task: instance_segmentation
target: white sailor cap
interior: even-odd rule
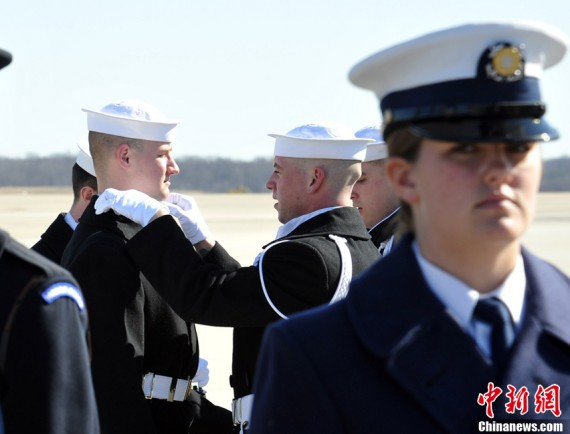
[[[379,125],[368,125],[361,128],[354,133],[355,137],[371,139],[377,142],[383,141],[382,140],[380,129]]]
[[[387,145],[383,141],[379,126],[375,125],[368,125],[357,130],[354,135],[360,138],[368,138],[374,140],[374,142],[368,144],[366,150],[366,154],[363,162],[367,162],[379,160],[384,159],[388,157]]]
[[[76,159],[76,163],[84,170],[92,176],[96,177],[95,171],[92,158],[90,153],[88,141],[79,141],[75,144],[77,144],[79,151]]]
[[[379,52],[355,65],[349,73],[349,78],[355,85],[373,90],[379,98],[383,121],[383,134],[385,141],[395,129],[408,126],[420,137],[453,141],[546,141],[557,138],[558,134],[543,118],[546,108],[541,99],[538,82],[543,70],[558,63],[565,54],[569,41],[562,31],[546,24],[528,21],[512,21],[510,22],[469,24],[428,34]]]
[[[365,157],[363,162],[367,162],[380,160],[388,158],[388,151],[387,146],[385,142],[375,142],[368,144]]]
[[[284,135],[276,134],[269,134],[269,136],[275,138],[274,156],[300,158],[333,159],[354,160],[361,161],[365,158],[366,145],[374,140],[372,139],[360,138],[355,137],[352,133],[341,126],[330,122],[325,122],[321,123],[311,123],[299,126],[291,130]]]
[[[87,113],[88,130],[96,132],[130,138],[171,143],[174,139],[174,131],[180,121],[167,119],[163,114],[154,107],[147,103],[135,100],[125,100],[109,104],[99,110],[81,109]]]

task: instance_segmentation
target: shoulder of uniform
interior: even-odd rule
[[[303,249],[314,249],[314,245],[320,245],[325,239],[325,237],[315,236],[299,236],[297,237],[292,237],[274,241],[269,243],[263,247],[264,250],[273,251],[287,251]]]
[[[42,255],[30,249],[11,238],[7,238],[4,248],[5,248],[5,252],[14,256],[23,262],[39,269],[47,276],[57,274],[69,274],[66,270],[57,264],[46,258]]]
[[[64,296],[74,301],[81,311],[85,308],[85,303],[81,292],[75,280],[69,272],[36,252],[29,249],[12,238],[3,231],[0,235],[3,247],[2,255],[11,255],[16,261],[22,265],[22,273],[29,276],[28,279],[33,285],[30,289],[35,288],[36,293],[39,292],[45,303],[50,304]]]
[[[327,243],[332,240],[329,237],[329,233],[327,232],[325,233],[305,233],[293,235],[289,235],[285,237],[278,239],[272,241],[263,246],[263,248],[271,247],[275,245],[281,245],[281,247],[289,246],[315,244]]]
[[[289,243],[283,243],[283,248],[296,249],[304,249],[315,250],[319,252],[336,251],[336,246],[334,241],[332,237],[328,234],[320,234],[316,235],[304,236],[293,237],[288,239]]]
[[[74,283],[63,281],[57,281],[50,284],[42,291],[41,295],[43,299],[47,304],[51,304],[61,298],[68,298],[75,302],[80,310],[85,310],[85,302],[82,294],[79,288]]]
[[[296,263],[308,263],[326,268],[338,262],[338,250],[333,240],[324,236],[309,236],[307,237],[297,237],[278,241],[265,246],[263,252],[269,262],[275,262],[287,264]]]

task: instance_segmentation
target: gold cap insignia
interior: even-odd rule
[[[490,48],[488,54],[485,69],[488,78],[498,82],[511,82],[519,80],[523,78],[525,61],[523,53],[522,46],[517,46],[507,43],[499,43]]]

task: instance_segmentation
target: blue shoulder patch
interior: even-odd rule
[[[85,304],[83,297],[79,289],[74,285],[70,283],[64,282],[59,282],[51,285],[42,292],[42,296],[45,301],[50,304],[62,297],[66,297],[70,298],[75,301],[78,306],[80,310],[84,310]]]

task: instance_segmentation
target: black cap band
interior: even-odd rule
[[[12,55],[8,52],[4,50],[0,49],[0,69],[1,69],[10,64],[12,60]]]
[[[402,124],[398,127],[407,126],[416,136],[437,140],[453,142],[487,142],[496,143],[548,141],[557,139],[559,134],[545,119],[515,118],[488,118],[486,119],[468,119],[444,121],[424,122]],[[394,127],[388,134],[396,130]]]
[[[434,139],[458,141],[546,141],[558,138],[558,133],[542,119],[546,108],[541,98],[537,79],[527,77],[511,82],[501,82],[480,78],[442,82],[391,93],[381,100],[384,125],[383,135],[385,139],[396,129],[409,125],[417,126],[421,136]]]

